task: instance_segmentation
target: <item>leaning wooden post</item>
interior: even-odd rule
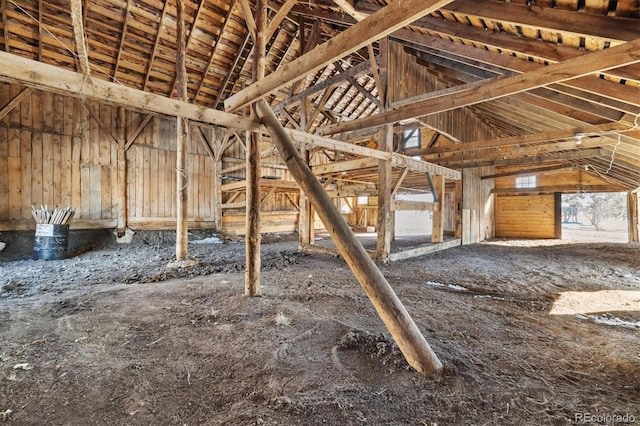
[[[185,118],[177,117],[177,134],[176,175],[177,198],[176,249],[176,260],[186,260],[188,256],[188,223],[187,219],[188,197],[187,187],[188,183],[186,160],[186,156],[188,137],[188,123]],[[182,1],[177,1],[177,71],[176,80],[177,94],[179,101],[187,102],[187,80],[185,54],[185,37],[184,6]]]
[[[255,105],[258,115],[269,130],[276,145],[290,172],[310,200],[343,257],[360,283],[408,362],[416,370],[429,375],[442,372],[442,365],[385,278],[352,232],[349,226],[308,166],[303,161],[286,132],[267,103],[261,99]]]
[[[254,132],[247,140],[247,154],[246,207],[246,227],[245,244],[246,248],[245,269],[245,296],[259,296],[261,292],[260,276],[261,260],[261,241],[260,226],[261,216],[260,212],[261,208],[260,182],[261,178],[261,154],[262,136],[261,132]],[[256,37],[254,51],[254,81],[258,81],[264,78],[266,58],[266,31],[267,17],[266,0],[258,0],[256,6]]]

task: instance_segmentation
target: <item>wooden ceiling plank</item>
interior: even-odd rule
[[[513,71],[520,73],[531,71],[541,68],[543,64],[540,64],[485,50],[405,30],[398,30],[393,36],[397,38],[438,50],[448,52],[453,55],[484,63],[492,67],[498,67],[504,70]],[[635,113],[629,110],[630,106],[640,106],[640,99],[635,91],[624,85],[605,80],[592,76],[587,76],[566,81],[556,85],[549,85],[549,88],[559,92],[568,91],[563,87],[569,87],[604,97],[599,103],[602,105],[627,112]],[[582,56],[574,56],[567,59],[575,59]],[[607,99],[611,99],[610,104],[607,104]]]
[[[78,71],[85,76],[90,76],[90,69],[88,57],[87,46],[85,38],[83,23],[82,3],[81,0],[70,0],[72,21],[76,46],[76,52],[78,56]]]
[[[168,10],[169,1],[165,1],[157,26],[157,29],[154,42],[153,43],[153,48],[150,56],[146,74],[144,83],[142,87],[142,91],[146,91],[152,71],[158,50],[161,38],[163,23]]]
[[[360,119],[343,122],[318,129],[319,133],[325,135],[383,125],[471,105],[555,83],[594,73],[606,69],[622,65],[640,62],[640,58],[636,54],[640,47],[640,39],[583,56],[514,76],[492,78],[473,90],[465,89],[452,92],[448,91],[446,96],[433,97],[433,92],[431,98],[406,105],[400,108],[395,108],[377,115]]]
[[[223,23],[211,49],[209,57],[201,79],[193,99],[195,103],[200,94],[207,77],[215,56],[218,52],[218,48],[220,40],[227,30],[227,27],[229,23],[237,0],[233,0],[230,5],[227,13],[224,19]],[[214,103],[214,107],[216,109],[219,97]],[[244,49],[244,42],[240,49]],[[232,69],[228,72],[230,73],[234,70]],[[223,91],[222,88],[219,93]],[[245,41],[246,44],[246,38]]]
[[[582,49],[578,49],[559,44],[558,40],[535,41],[518,34],[513,35],[490,27],[490,31],[480,31],[474,26],[449,21],[431,16],[425,16],[410,26],[419,29],[444,39],[451,39],[468,44],[482,44],[484,48],[497,50],[505,54],[515,54],[522,58],[532,58],[539,61],[559,62],[587,53]],[[634,38],[631,30],[635,24],[635,20],[617,18],[612,16],[598,17],[581,14],[580,19],[585,20],[593,20],[584,25],[591,31],[596,31],[603,26],[615,28],[619,25],[627,29],[626,33],[630,37],[628,41]],[[302,16],[311,16],[344,25],[352,25],[354,20],[350,18],[317,10],[310,10],[306,8],[295,8],[294,12]],[[637,80],[640,75],[638,71],[639,67],[622,67],[605,73],[623,78]],[[378,11],[382,6],[374,4],[360,2],[357,6],[358,12],[370,14]],[[556,20],[557,32],[562,31],[566,17],[558,16]],[[482,22],[491,24],[491,20],[482,19]],[[517,19],[526,19],[519,15]],[[549,13],[554,14],[553,9]]]
[[[0,52],[0,61],[3,65],[0,69],[0,81],[13,82],[27,86],[62,94],[87,98],[107,103],[124,106],[134,110],[152,112],[173,116],[183,117],[195,121],[245,130],[256,130],[261,126],[254,120],[212,109],[183,102],[131,88],[118,84],[86,76],[61,68],[31,60],[4,52]]]
[[[250,33],[247,33],[244,38],[243,41],[239,47],[238,53],[235,57],[234,61],[229,69],[229,71],[222,83],[215,101],[213,105],[213,109],[217,109],[220,104],[223,95],[226,90],[228,85],[231,80],[233,73],[239,62],[242,56],[241,53],[245,48],[248,42],[250,37]]]
[[[364,62],[351,67],[332,76],[285,100],[274,107],[274,111],[277,112],[288,106],[299,103],[299,102],[315,93],[323,90],[326,88],[342,83],[350,77],[354,77],[369,70],[370,64],[366,62]]]
[[[225,100],[225,110],[234,111],[263,97],[282,87],[304,78],[308,74],[320,69],[337,59],[354,52],[372,42],[385,36],[427,14],[449,3],[449,0],[408,0],[394,2],[382,9],[377,13],[358,23],[337,35],[328,42],[322,44],[276,71]]]

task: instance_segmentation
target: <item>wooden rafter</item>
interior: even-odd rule
[[[445,56],[458,58],[457,62],[462,64],[466,61],[477,61],[478,66],[492,71],[493,74],[503,74],[511,72],[523,73],[543,68],[543,65],[514,57],[445,40],[404,30],[394,33],[395,38],[419,44],[443,52]],[[584,77],[577,78],[547,86],[555,91],[589,99],[589,94],[598,97],[598,104],[633,114],[637,112],[640,107],[640,99],[631,91],[626,86],[588,75]],[[585,54],[569,56],[566,60],[576,60]]]
[[[577,150],[566,152],[541,154],[536,156],[528,156],[516,158],[483,160],[463,162],[449,163],[448,166],[455,168],[469,168],[493,166],[507,166],[531,164],[539,164],[552,161],[565,160],[572,160],[606,156],[607,152],[603,149],[599,148],[590,148],[592,149]]]
[[[238,64],[242,56],[241,53],[245,48],[248,42],[250,37],[250,33],[247,33],[239,47],[238,52],[226,76],[222,83],[215,100],[213,106],[214,109],[216,109],[222,100],[223,94],[224,94]]]
[[[515,76],[494,78],[484,82],[473,90],[466,88],[459,90],[450,90],[446,89],[446,93],[439,92],[432,92],[428,99],[422,100],[372,116],[331,125],[318,130],[320,134],[331,134],[370,127],[374,127],[471,105],[526,91],[535,88],[591,74],[602,70],[639,62],[636,53],[640,47],[640,38],[631,42],[569,60]]]
[[[225,110],[233,111],[269,94],[278,89],[302,78],[308,74],[324,67],[337,59],[354,52],[365,46],[373,41],[385,36],[427,14],[451,2],[450,1],[422,0],[409,0],[402,2],[394,2],[382,9],[377,13],[353,26],[332,38],[330,42],[320,45],[304,55],[291,62],[289,67],[278,70],[269,75],[258,84],[254,84],[225,100]]]
[[[267,28],[267,37],[266,35],[267,40],[271,38],[281,23],[290,11],[296,4],[298,0],[286,0],[284,4],[281,6],[276,14],[271,20]]]
[[[128,29],[128,23],[130,19],[130,9],[132,5],[132,0],[127,0],[126,5],[124,16],[122,32],[118,49],[118,51],[114,68],[113,77],[116,80],[118,72],[121,58]]]
[[[252,9],[250,3],[249,5],[249,0],[238,0],[239,4],[240,4],[248,31],[255,43],[257,35],[256,34],[256,23],[254,19]]]
[[[612,123],[603,125],[578,127],[568,129],[511,137],[471,142],[460,144],[449,145],[407,150],[405,154],[410,156],[419,155],[425,155],[443,153],[452,153],[497,147],[538,143],[573,138],[577,135],[584,136],[592,136],[615,132],[619,132],[633,129],[633,127],[619,123]]]
[[[279,112],[286,107],[300,102],[304,99],[312,95],[329,87],[340,84],[350,77],[354,77],[368,70],[370,66],[369,63],[362,63],[351,67],[346,70],[341,71],[330,77],[306,89],[295,95],[288,98],[274,107],[274,111]]]
[[[164,20],[167,12],[170,1],[165,1],[163,7],[158,23],[152,50],[146,71],[145,78],[142,88],[143,91],[146,91],[154,64],[155,60],[157,54],[161,36],[164,25]]]
[[[3,65],[0,69],[0,80],[13,82],[66,95],[78,96],[123,106],[136,110],[184,117],[195,121],[239,129],[254,130],[259,129],[259,123],[251,119],[200,106],[182,102],[110,82],[89,77],[90,84],[86,82],[87,77],[71,71],[3,52],[0,52],[0,61]]]

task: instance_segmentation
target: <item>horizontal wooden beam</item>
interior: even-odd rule
[[[261,127],[258,121],[202,106],[187,103],[135,89],[122,85],[101,80],[47,64],[4,52],[0,52],[0,81],[5,81],[64,95],[91,99],[101,102],[125,107],[134,110],[186,118],[195,121],[225,127],[255,131]]]
[[[401,200],[394,200],[391,205],[391,211],[437,211],[440,207],[440,203],[434,202],[421,201]]]
[[[342,152],[346,152],[357,155],[374,158],[381,160],[390,160],[393,166],[399,168],[407,168],[412,171],[423,173],[431,173],[437,175],[442,175],[451,180],[461,180],[461,172],[430,163],[397,153],[390,153],[334,140],[326,137],[315,135],[292,129],[285,129],[290,138],[296,142],[311,146],[324,148]]]
[[[620,123],[608,123],[601,125],[586,125],[582,127],[576,127],[567,129],[495,139],[477,141],[465,143],[419,149],[405,150],[405,154],[410,156],[421,155],[428,155],[442,153],[459,153],[474,150],[537,143],[576,138],[577,136],[584,137],[594,136],[634,130],[628,125]]]
[[[610,16],[582,13],[554,8],[494,1],[475,1],[469,2],[463,1],[452,4],[444,9],[449,12],[467,15],[473,18],[494,20],[509,25],[524,27],[537,31],[548,31],[554,33],[558,32],[581,37],[596,38],[614,45],[635,39],[638,35],[638,24],[636,19],[616,18],[613,25]]]
[[[372,167],[377,167],[379,159],[365,157],[352,160],[342,161],[314,166],[311,168],[315,175],[320,175],[343,172]]]
[[[551,161],[566,160],[571,160],[598,157],[610,155],[604,148],[593,148],[591,149],[582,149],[566,152],[542,154],[541,155],[516,158],[485,160],[465,162],[450,164],[450,167],[455,167],[460,169],[469,168],[493,166],[504,166],[528,164],[542,163]]]
[[[551,84],[568,80],[600,71],[640,62],[640,57],[636,54],[640,48],[640,38],[627,43],[551,65],[521,74],[507,77],[500,76],[482,81],[483,84],[472,83],[473,87],[465,87],[461,90],[444,89],[438,92],[432,92],[428,98],[399,107],[376,115],[354,120],[342,122],[316,129],[319,134],[325,135],[379,126],[459,108],[484,102]]]
[[[621,185],[612,184],[608,185],[577,185],[566,185],[544,186],[532,188],[492,188],[491,193],[499,195],[534,195],[545,194],[559,192],[565,193],[586,192],[613,192],[624,191],[628,189]]]
[[[406,0],[394,2],[344,31],[291,62],[284,65],[276,71],[225,100],[225,110],[233,112],[267,95],[280,88],[299,80],[339,59],[358,50],[372,42],[382,38],[412,22],[448,4],[451,0]]]
[[[510,171],[503,172],[499,172],[494,174],[485,175],[481,176],[481,180],[492,179],[514,176],[529,175],[537,174],[552,171],[564,169],[572,167],[571,165],[563,164],[559,164],[561,165],[556,165],[541,167],[528,168]]]

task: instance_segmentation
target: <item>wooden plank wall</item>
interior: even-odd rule
[[[568,168],[538,173],[536,173],[536,187],[551,188],[561,185],[564,189],[565,193],[589,190],[589,187],[599,187],[612,184],[589,173],[582,168],[577,167],[575,168]],[[495,188],[515,188],[516,176],[507,176],[495,179]],[[518,168],[510,167],[512,168],[502,168],[498,169],[498,173],[518,170]]]
[[[463,243],[476,243],[495,236],[495,224],[494,220],[495,212],[495,197],[490,193],[493,188],[493,183],[489,181],[484,181],[480,179],[480,175],[492,172],[494,168],[488,167],[479,169],[467,169],[463,170],[463,195],[462,199],[463,217],[463,235],[469,237],[464,239]]]
[[[497,197],[496,207],[497,211],[496,226],[496,236],[507,238],[555,238],[555,199],[554,194],[547,194],[543,195],[513,196],[501,196]]]
[[[36,228],[31,216],[31,206],[45,204],[51,207],[72,205],[77,211],[72,228],[115,228],[118,211],[117,147],[109,134],[117,135],[117,108],[92,102],[88,102],[109,130],[101,128],[80,99],[66,97],[32,89],[30,94],[9,114],[0,121],[0,226],[0,230],[23,230]],[[131,229],[175,229],[176,202],[176,185],[175,118],[153,117],[126,153],[127,163],[128,222]],[[190,228],[213,228],[215,208],[213,204],[214,174],[213,162],[198,136],[192,134],[187,157],[189,184],[188,218]],[[297,212],[286,195],[276,194],[263,202],[264,211],[286,211],[296,216]],[[24,89],[17,85],[0,84],[0,109]],[[145,118],[145,114],[126,110],[126,130],[128,137]],[[225,156],[240,158],[244,161],[244,147],[239,142],[225,152]],[[203,132],[209,141],[215,141],[214,129],[204,127]],[[287,230],[295,230],[297,218],[289,217]],[[269,233],[285,227],[279,223],[274,227],[269,227]],[[244,178],[244,169],[234,175]],[[239,214],[244,221],[244,211]],[[234,221],[230,218],[222,224]],[[224,168],[232,163],[223,163]],[[288,172],[282,171],[285,178]]]
[[[481,175],[494,173],[494,167],[463,169],[463,188],[462,209],[467,211],[463,216],[463,233],[466,237],[462,243],[473,243],[495,236],[494,216],[495,198],[491,193],[493,182],[480,180]],[[389,91],[390,102],[399,101],[406,98],[449,87],[429,72],[427,68],[418,64],[415,57],[406,53],[400,43],[390,42],[389,75],[400,75],[404,77],[392,79]],[[420,118],[423,122],[463,142],[490,139],[499,137],[492,129],[476,116],[471,108],[459,108],[452,110]],[[450,232],[455,230],[455,219],[453,193],[445,195],[445,215],[444,222],[445,230]],[[431,138],[430,132],[422,132],[423,138]],[[440,136],[448,143],[448,138]]]

